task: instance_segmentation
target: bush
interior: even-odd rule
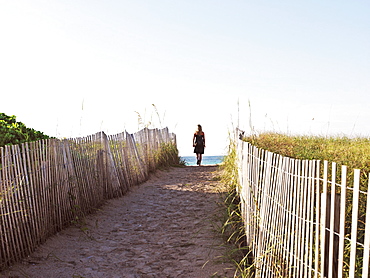
[[[37,131],[31,128],[27,128],[22,122],[16,122],[16,116],[8,116],[4,113],[0,113],[0,147],[7,145],[22,144],[20,143],[35,141],[43,139],[49,139],[50,137],[46,135],[39,131]]]

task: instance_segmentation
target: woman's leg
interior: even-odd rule
[[[202,159],[202,154],[199,154],[199,160],[198,158],[199,164],[200,167]]]

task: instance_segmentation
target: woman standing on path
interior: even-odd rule
[[[198,125],[197,131],[194,133],[193,140],[194,153],[196,153],[197,161],[197,165],[201,166],[202,154],[204,154],[205,142],[205,135],[203,131],[202,130],[202,126],[200,125]]]

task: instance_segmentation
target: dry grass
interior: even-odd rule
[[[260,133],[262,134],[245,137],[244,140],[260,148],[285,156],[303,160],[326,160],[330,162],[334,162],[340,165],[346,165],[348,168],[348,173],[353,172],[353,169],[361,169],[361,190],[365,191],[368,186],[368,174],[370,171],[370,139],[366,138],[330,137],[308,136],[292,136],[276,133]],[[350,179],[348,183],[349,184],[354,181]]]

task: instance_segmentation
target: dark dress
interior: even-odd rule
[[[194,153],[200,154],[204,154],[204,134],[199,135],[195,134],[196,138],[195,139],[195,145],[196,145],[194,149]]]

